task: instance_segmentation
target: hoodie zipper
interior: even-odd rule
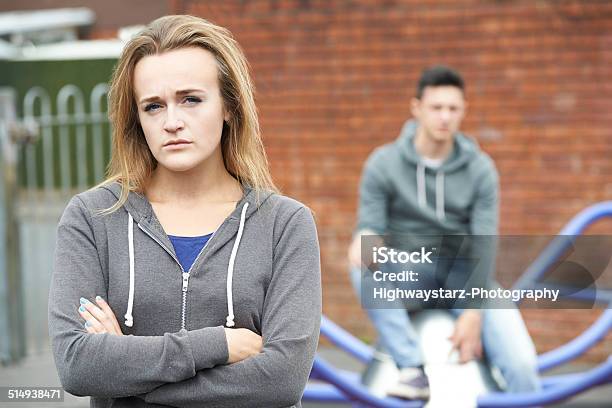
[[[188,272],[184,272],[184,271],[181,265],[182,277],[182,302],[181,321],[182,329],[186,329],[186,323],[185,325],[186,315],[186,309],[187,295],[189,280],[193,268],[204,250],[208,245],[208,244],[214,237],[215,233],[213,233],[206,243],[202,248],[194,260]]]
[[[187,295],[189,280],[191,273],[193,267],[204,250],[208,245],[208,244],[214,237],[215,233],[211,236],[207,242],[198,254],[188,272],[185,272],[182,266],[174,254],[160,241],[149,231],[144,227],[137,223],[138,227],[163,248],[175,261],[178,265],[181,271],[182,275],[182,296],[181,319],[181,329],[186,329],[186,307]]]

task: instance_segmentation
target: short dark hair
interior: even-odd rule
[[[429,86],[454,86],[458,88],[463,92],[465,91],[464,81],[461,75],[455,70],[449,67],[442,65],[435,65],[424,70],[422,73],[417,86],[416,98],[421,99],[425,88]]]

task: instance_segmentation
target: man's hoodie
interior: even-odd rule
[[[409,120],[403,127],[398,140],[375,149],[366,162],[361,181],[357,231],[367,229],[379,234],[446,235],[460,234],[495,235],[498,229],[498,175],[493,162],[487,154],[480,150],[476,141],[460,133],[455,133],[453,148],[448,158],[436,169],[427,167],[415,149],[414,140],[418,123]]]
[[[58,226],[54,271],[49,295],[49,330],[55,361],[63,388],[72,394],[92,396],[91,407],[144,407],[148,406],[203,407],[275,407],[298,406],[311,368],[318,341],[321,309],[320,262],[316,228],[310,210],[297,201],[278,195],[245,189],[245,194],[232,213],[216,231],[188,271],[182,270],[170,241],[145,197],[131,191],[125,205],[110,215],[99,215],[97,211],[111,207],[119,198],[120,186],[115,183],[76,195],[67,206]],[[123,336],[87,333],[77,310],[81,296],[93,301],[98,294],[106,300],[117,317]],[[228,351],[224,327],[249,328],[263,337],[263,352],[234,364],[227,364]]]
[[[427,167],[415,148],[414,141],[418,125],[417,121],[408,121],[403,127],[397,140],[376,149],[367,160],[361,179],[357,231],[367,230],[385,237],[386,244],[396,248],[414,250],[419,247],[440,246],[439,236],[445,237],[437,253],[451,260],[457,255],[474,260],[468,268],[470,281],[468,285],[465,274],[438,275],[443,286],[455,289],[461,288],[468,289],[471,285],[483,287],[491,285],[489,280],[494,274],[498,226],[498,174],[491,158],[480,149],[476,141],[458,132],[454,136],[452,152],[438,168]],[[466,241],[461,236],[469,236],[470,240]]]

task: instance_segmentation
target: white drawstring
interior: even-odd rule
[[[236,239],[231,252],[227,273],[227,283],[228,315],[226,321],[226,327],[234,327],[233,298],[232,289],[234,265],[237,252],[242,237],[248,204],[248,202],[244,204],[241,214],[240,223]],[[125,325],[129,327],[133,327],[133,318],[132,314],[134,294],[134,254],[133,231],[133,217],[128,212],[128,236],[129,258],[129,268],[130,272],[129,293],[127,311],[125,315]]]
[[[244,226],[247,208],[248,208],[248,202],[244,204],[242,209],[239,228],[238,230],[236,239],[233,246],[229,261],[227,273],[227,301],[228,315],[226,319],[226,327],[232,327],[236,324],[234,322],[233,303],[233,299],[232,288],[234,265],[235,260],[238,248],[242,237]]]
[[[436,217],[440,220],[445,219],[444,196],[444,174],[441,170],[436,173]],[[421,163],[417,163],[417,170],[416,178],[417,184],[417,197],[418,203],[421,208],[425,208],[427,206],[426,191],[425,166]]]
[[[417,197],[420,208],[425,208],[426,204],[425,176],[425,168],[422,163],[417,163]]]
[[[438,219],[441,220],[445,219],[444,198],[444,174],[442,171],[438,171],[436,177],[436,214]]]
[[[130,275],[128,304],[127,311],[125,315],[125,325],[129,327],[133,327],[133,318],[132,314],[134,293],[134,254],[133,231],[133,217],[128,212],[128,235],[129,257],[129,269]]]

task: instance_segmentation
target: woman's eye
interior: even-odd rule
[[[146,106],[145,105],[144,111],[147,112],[156,110],[160,108],[162,106],[156,103],[153,103]]]
[[[184,101],[190,104],[198,103],[201,102],[201,99],[197,97],[193,96],[188,96],[186,97],[185,97]]]

